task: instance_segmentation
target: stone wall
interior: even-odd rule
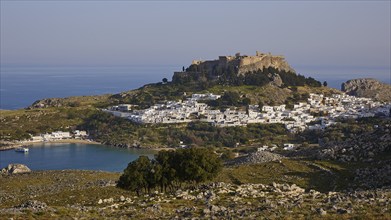
[[[224,73],[230,68],[233,68],[239,74],[244,74],[247,72],[254,71],[265,68],[272,67],[277,69],[286,71],[295,72],[286,61],[283,56],[275,56],[269,53],[268,54],[262,53],[257,51],[255,56],[240,55],[238,52],[235,56],[219,56],[218,60],[212,60],[206,61],[194,60],[191,65],[196,65],[199,72],[204,71],[211,75],[217,71]]]
[[[285,60],[286,59],[282,56],[274,56],[270,54],[260,54],[257,56],[253,56],[245,57],[241,58],[239,67],[238,74],[243,74],[247,72],[254,71],[265,68],[272,67],[276,68],[277,69],[286,71],[295,72]]]
[[[175,72],[173,78],[173,82],[179,83],[188,81],[189,79],[196,80],[202,75],[206,76],[210,80],[217,80],[220,76],[228,74],[232,74],[232,71],[237,74],[240,75],[246,74],[247,72],[258,71],[256,70],[272,67],[276,69],[295,73],[294,69],[292,69],[283,56],[275,56],[269,53],[262,53],[257,51],[255,56],[240,55],[238,52],[235,56],[220,56],[215,60],[209,60],[205,61],[199,60],[193,60],[192,64],[187,71],[183,72]]]

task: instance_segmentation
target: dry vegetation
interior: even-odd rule
[[[189,196],[197,196],[199,192],[214,190],[214,199],[206,203],[203,199],[189,199],[176,192],[162,194],[142,195],[137,197],[135,193],[117,188],[114,183],[119,179],[120,173],[113,173],[90,171],[41,171],[28,174],[0,177],[1,190],[0,195],[0,220],[9,218],[20,219],[36,218],[41,219],[76,218],[105,218],[126,219],[130,218],[151,219],[192,218],[206,218],[206,207],[225,207],[232,211],[231,215],[239,217],[242,213],[244,218],[267,218],[273,216],[273,218],[296,219],[387,219],[391,218],[390,204],[386,205],[383,201],[389,201],[391,195],[390,191],[380,191],[375,193],[366,191],[359,193],[363,200],[354,201],[352,196],[342,193],[333,194],[327,193],[316,194],[308,193],[310,189],[327,192],[333,186],[342,186],[338,179],[345,178],[350,168],[341,164],[325,161],[300,161],[285,159],[280,162],[270,162],[262,164],[226,167],[213,182],[226,182],[222,184],[233,189],[237,189],[235,193],[221,193],[221,188],[208,188],[209,184],[201,185],[200,189],[187,190]],[[292,204],[287,206],[280,202],[289,198],[281,195],[277,192],[265,190],[265,198],[253,197],[241,197],[237,193],[240,186],[254,186],[250,184],[262,184],[273,189],[274,182],[289,185],[295,184],[307,190],[299,206]],[[327,206],[327,198],[333,200],[337,196],[351,199],[352,212],[347,214]],[[45,208],[19,208],[23,204],[32,200],[47,204]],[[338,200],[335,204],[339,207],[350,202]],[[327,210],[327,214],[320,215],[317,206]],[[217,212],[220,218],[227,218],[221,212]],[[365,195],[370,197],[366,203]],[[325,171],[330,169],[334,174]],[[297,197],[292,197],[293,201]]]

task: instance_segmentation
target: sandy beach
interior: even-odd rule
[[[102,143],[90,140],[74,139],[63,139],[61,140],[54,140],[50,141],[36,142],[26,143],[27,145],[31,144],[42,143],[72,143],[89,144],[100,144]]]
[[[91,140],[75,139],[62,139],[60,140],[43,141],[35,142],[28,142],[8,143],[3,143],[3,146],[0,146],[0,151],[9,150],[24,146],[30,147],[34,147],[34,145],[36,145],[46,143],[59,143],[78,144],[102,144],[102,143],[95,141]],[[143,148],[141,149],[146,149],[154,151],[160,151],[175,150],[175,148],[170,148],[164,147],[166,148]]]
[[[27,142],[11,143],[7,143],[2,146],[0,146],[0,151],[6,150],[10,150],[16,148],[24,146],[29,146],[27,147],[33,146],[37,144],[48,143],[64,143],[87,144],[102,144],[99,142],[94,141],[90,140],[74,139],[62,139],[60,140],[43,141],[35,142],[31,142],[25,141]]]

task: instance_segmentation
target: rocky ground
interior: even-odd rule
[[[319,151],[319,159],[326,159],[337,160],[343,162],[361,161],[364,162],[372,162],[376,156],[381,154],[387,151],[390,152],[391,150],[391,129],[387,129],[383,134],[373,133],[360,135],[360,136],[349,138],[347,140],[338,142],[331,142],[323,145]]]
[[[278,154],[267,151],[257,151],[244,156],[239,157],[232,160],[227,163],[229,165],[235,165],[252,164],[256,164],[269,162],[274,161],[279,161],[284,157]]]
[[[22,219],[29,218],[52,219],[62,218],[87,219],[93,218],[130,219],[206,219],[273,219],[288,218],[335,219],[359,217],[363,219],[391,219],[391,188],[385,187],[369,190],[334,191],[322,192],[312,189],[299,187],[295,184],[279,183],[273,182],[269,184],[253,183],[238,184],[219,182],[213,182],[167,193],[154,192],[149,195],[138,195],[115,187],[115,182],[120,174],[92,171],[41,171],[25,174],[3,175],[0,179],[0,219]]]

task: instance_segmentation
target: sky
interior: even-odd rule
[[[220,55],[232,55],[238,52],[249,55],[254,55],[256,50],[284,56],[293,67],[323,68],[327,67],[381,69],[378,73],[383,77],[390,76],[391,44],[390,15],[391,5],[390,1],[261,1],[117,1],[21,1],[1,0],[0,65],[61,65],[66,66],[79,65],[83,66],[152,65],[189,65],[193,59],[215,59]]]

